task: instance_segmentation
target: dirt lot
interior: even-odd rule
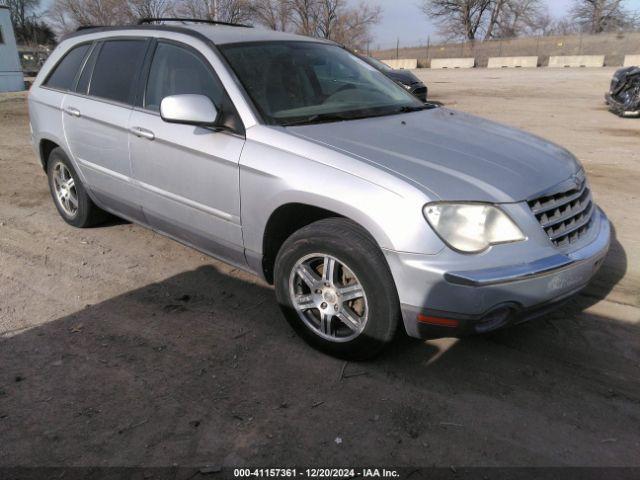
[[[597,200],[615,225],[616,239],[602,271],[588,289],[556,313],[538,321],[483,337],[422,342],[400,338],[384,356],[370,363],[346,364],[313,351],[294,335],[278,311],[271,288],[256,279],[134,225],[118,222],[84,231],[72,229],[59,218],[50,199],[44,174],[28,144],[29,129],[24,95],[0,95],[0,465],[264,465],[303,464],[330,465],[577,465],[640,466],[640,121],[618,119],[606,111],[601,100],[613,70],[538,71],[422,71],[433,98],[457,108],[520,127],[568,147],[585,163]]]

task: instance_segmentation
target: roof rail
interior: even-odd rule
[[[180,22],[185,23],[189,22],[198,23],[203,23],[207,24],[228,26],[249,28],[253,28],[253,26],[244,24],[234,23],[204,19],[192,18],[170,17],[159,17],[155,18],[142,18],[138,20],[137,24],[140,25],[147,24],[164,22],[168,21],[173,22]]]
[[[81,25],[76,28],[76,32],[97,28],[102,28],[105,26],[99,25]]]

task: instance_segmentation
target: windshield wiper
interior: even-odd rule
[[[354,119],[359,117],[350,115],[343,115],[335,113],[324,113],[313,115],[305,119],[286,122],[281,123],[282,126],[294,126],[311,124],[318,123],[341,121]]]
[[[407,113],[419,111],[434,108],[433,106],[426,104],[418,106],[404,106],[400,107],[397,111],[399,113]]]
[[[301,120],[295,120],[281,123],[282,126],[295,126],[331,122],[370,118],[413,112],[435,108],[436,106],[432,104],[424,104],[417,106],[403,106],[396,109],[389,109],[376,112],[368,109],[349,114],[343,113],[326,113],[316,114]]]

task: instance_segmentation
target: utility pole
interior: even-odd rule
[[[397,38],[396,49],[396,59],[399,59],[399,37]]]

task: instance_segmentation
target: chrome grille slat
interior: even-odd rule
[[[528,202],[530,209],[553,244],[558,247],[569,245],[579,239],[589,230],[595,209],[590,190],[584,179],[579,186],[565,191],[537,198]]]
[[[592,202],[590,193],[587,190],[585,198],[580,197],[578,198],[583,199],[573,207],[568,209],[562,213],[560,217],[554,217],[545,222],[540,221],[541,225],[546,229],[549,227],[565,221],[573,217],[578,215],[588,208],[589,208]]]
[[[589,210],[583,217],[576,220],[577,216],[570,220],[573,222],[563,227],[561,231],[556,233],[549,234],[549,238],[553,241],[563,236],[566,236],[583,226],[587,224],[591,220],[592,210],[592,205],[590,205]]]
[[[552,210],[560,206],[572,201],[581,196],[584,191],[586,187],[586,181],[582,188],[578,190],[571,190],[565,193],[576,192],[571,194],[567,197],[562,198],[561,200],[557,200],[553,203],[549,205],[544,205],[540,202],[544,199],[549,197],[542,197],[531,202],[529,202],[532,210],[536,215],[543,213],[547,211]],[[540,206],[536,207],[532,205],[530,204],[537,202]],[[557,194],[551,197],[554,198],[561,194]]]

